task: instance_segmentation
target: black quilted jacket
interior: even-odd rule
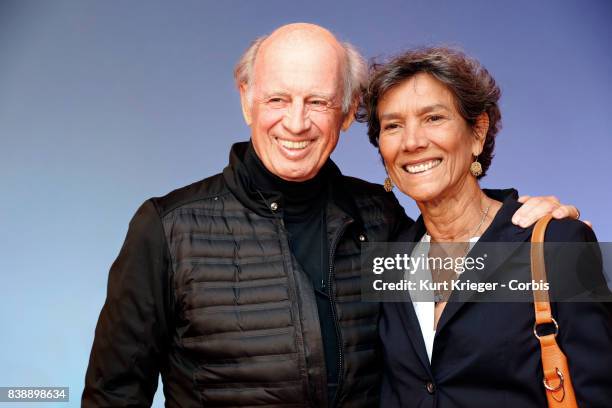
[[[125,242],[110,271],[107,298],[98,322],[82,400],[84,406],[150,406],[161,372],[167,407],[327,407],[326,371],[315,297],[309,280],[290,252],[282,215],[282,198],[252,192],[237,171],[247,145],[241,142],[232,148],[229,165],[222,173],[143,203],[131,221]],[[329,278],[332,306],[339,342],[339,386],[335,405],[341,407],[378,407],[381,370],[381,358],[377,333],[379,304],[360,302],[360,244],[364,241],[388,241],[400,227],[411,223],[393,195],[376,185],[342,175],[331,162],[327,211],[327,221],[330,256]]]

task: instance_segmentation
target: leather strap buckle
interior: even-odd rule
[[[543,379],[543,382],[546,389],[552,393],[552,398],[559,403],[562,402],[565,396],[564,381],[564,377],[562,373],[559,368],[555,367],[556,373],[560,380],[558,386],[554,387],[549,384],[546,378]],[[561,393],[560,398],[555,392],[560,391]]]
[[[546,389],[552,392],[559,390],[563,388],[564,382],[564,377],[560,370],[556,367],[556,373],[559,378],[560,382],[559,383],[556,387],[551,386],[548,382],[546,378],[543,379],[543,382]]]
[[[536,322],[535,324],[534,322],[533,331],[534,335],[539,341],[541,336],[539,335],[537,331],[537,327],[540,325]],[[553,323],[555,327],[555,331],[554,336],[556,338],[557,334],[558,336],[559,328],[558,324],[555,319],[551,317],[552,323]],[[542,323],[545,324],[547,323]]]

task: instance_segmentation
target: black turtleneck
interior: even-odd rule
[[[337,359],[338,359],[336,330],[331,311],[331,306],[328,295],[327,280],[329,268],[329,252],[325,211],[327,196],[328,183],[325,176],[326,166],[312,179],[302,182],[293,182],[284,180],[273,174],[265,167],[255,152],[250,142],[244,158],[244,164],[251,187],[255,190],[268,193],[273,192],[280,193],[282,197],[282,209],[284,223],[289,236],[289,245],[292,253],[304,271],[310,278],[315,292],[324,349],[327,373],[329,401],[333,400],[337,386],[338,374]]]

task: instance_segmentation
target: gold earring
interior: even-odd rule
[[[387,177],[385,178],[383,186],[386,192],[390,192],[393,190],[394,186],[394,185],[390,177],[387,174]]]
[[[475,161],[471,163],[470,168],[470,173],[475,177],[481,176],[483,172],[481,163],[478,160],[478,156],[476,156]]]

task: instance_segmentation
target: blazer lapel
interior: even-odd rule
[[[421,329],[413,304],[408,295],[405,301],[397,304],[399,313],[401,317],[403,325],[410,334],[409,338],[416,353],[423,367],[430,376],[432,376],[431,367],[428,355],[426,349]],[[425,227],[421,216],[411,227],[400,232],[395,242],[406,243],[407,249],[407,253],[411,253],[417,243],[425,232]]]
[[[410,335],[408,336],[417,356],[428,375],[432,376],[431,365],[427,353],[420,325],[415,311],[412,302],[404,302],[400,307],[402,313],[400,314],[403,323]]]
[[[467,255],[474,258],[487,254],[486,268],[480,272],[473,269],[462,274],[458,281],[486,282],[511,255],[520,247],[519,243],[527,241],[531,237],[532,228],[523,229],[511,223],[512,216],[521,205],[513,197],[509,197],[504,202],[491,224]],[[458,312],[477,292],[473,291],[464,291],[461,293],[453,292],[440,317],[436,330],[436,337],[440,334]],[[517,243],[516,247],[497,247],[482,245],[481,243],[494,243]]]

